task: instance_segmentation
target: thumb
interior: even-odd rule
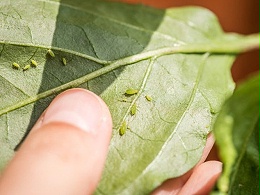
[[[80,89],[72,89],[64,92],[56,97],[38,121],[2,175],[0,182],[0,194],[64,194],[91,194],[95,189],[99,181],[104,164],[110,139],[112,127],[111,117],[108,109],[104,102],[96,95],[86,90]]]

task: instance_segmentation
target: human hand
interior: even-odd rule
[[[71,89],[57,96],[38,120],[12,160],[9,164],[1,177],[0,184],[0,195],[7,195],[72,195],[91,194],[95,190],[101,175],[107,153],[112,130],[112,120],[108,109],[104,102],[97,96],[91,92],[83,89]]]
[[[210,133],[207,139],[206,145],[203,152],[202,156],[200,160],[196,166],[185,174],[179,177],[167,180],[152,193],[152,195],[208,195],[215,184],[222,171],[222,163],[218,161],[205,161],[209,154],[214,144],[214,138],[212,133]]]
[[[86,90],[80,89],[72,89],[64,92],[56,97],[39,119],[14,157],[5,170],[0,179],[0,195],[26,194],[43,195],[60,194],[64,195],[69,194],[77,195],[93,193],[99,181],[105,161],[112,130],[112,120],[108,109],[104,102],[96,95]],[[193,170],[180,177],[166,181],[162,186],[155,190],[153,194],[193,194],[197,192],[204,195],[214,184],[217,177],[221,171],[221,164],[218,162],[210,162],[203,163],[209,152],[214,142],[213,136],[209,136],[201,161]]]

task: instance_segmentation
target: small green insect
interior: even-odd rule
[[[23,67],[23,71],[25,71],[29,69],[30,67],[29,63],[28,65],[27,65]]]
[[[130,101],[126,99],[128,98],[123,98],[118,100],[121,102],[128,102]]]
[[[31,64],[33,67],[37,67],[38,63],[34,60],[31,60]]]
[[[147,95],[145,97],[147,101],[152,101],[152,97],[151,97]]]
[[[133,95],[138,93],[138,90],[134,89],[130,89],[132,88],[128,89],[125,91],[125,95]]]
[[[123,122],[119,130],[119,133],[121,136],[124,135],[127,129],[127,126],[126,121],[123,121]]]
[[[51,49],[48,49],[47,51],[48,53],[51,57],[55,57],[55,55]]]
[[[64,58],[62,58],[63,65],[66,65],[67,64],[67,60]]]
[[[12,65],[13,68],[15,69],[19,69],[20,67],[21,66],[17,63],[15,61]]]
[[[135,115],[137,110],[137,106],[135,102],[131,108],[130,113],[133,117]]]

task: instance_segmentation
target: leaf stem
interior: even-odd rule
[[[259,48],[259,34],[254,34],[242,37],[240,36],[234,38],[232,34],[231,35],[232,39],[229,39],[230,35],[228,33],[227,35],[222,38],[224,39],[218,39],[208,43],[202,44],[204,43],[200,44],[199,43],[195,44],[185,45],[181,47],[179,47],[179,52],[190,53],[207,53],[205,52],[214,53],[220,53],[236,54]]]
[[[36,95],[28,98],[19,102],[18,103],[0,110],[0,116],[4,114],[17,109],[23,106],[25,106],[38,100],[42,99],[51,95],[59,93],[67,89],[76,87],[83,83],[107,73],[120,67],[136,63],[140,61],[148,59],[154,57],[159,57],[165,55],[180,53],[185,53],[189,54],[193,53],[220,53],[235,54],[258,48],[259,48],[259,34],[247,35],[249,36],[239,37],[238,39],[226,40],[223,44],[223,40],[215,41],[208,43],[181,45],[174,47],[170,47],[162,48],[155,50],[149,51],[131,56],[111,62],[110,64],[91,73],[79,78],[57,87]],[[104,64],[108,62],[100,60],[99,63]],[[88,58],[86,58],[97,62],[97,59]],[[86,57],[85,55],[81,57]]]

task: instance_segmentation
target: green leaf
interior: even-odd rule
[[[245,82],[238,86],[233,95],[225,104],[216,121],[214,132],[217,144],[219,148],[220,156],[224,164],[224,170],[222,175],[218,182],[219,193],[228,194],[258,194],[259,190],[259,73]]]
[[[205,145],[206,137],[224,100],[233,92],[234,84],[230,75],[230,70],[235,54],[258,46],[258,35],[244,36],[223,33],[215,16],[208,10],[196,7],[190,7],[160,10],[142,6],[98,1],[64,0],[57,1],[45,0],[1,0],[0,5],[0,35],[0,100],[0,169],[4,167],[39,116],[57,94],[66,89],[76,87],[88,89],[100,95],[108,105],[112,115],[114,128],[108,157],[102,179],[96,194],[147,194],[168,178],[180,176],[192,168],[199,160]],[[37,66],[24,71],[11,67],[14,62],[18,63],[22,68],[32,61],[37,61]],[[118,132],[125,120],[127,127],[125,134],[121,136]],[[135,89],[139,92],[131,96],[125,96],[126,89]],[[135,115],[131,116],[130,112],[134,105],[138,106]],[[48,48],[54,52],[55,57],[50,56]],[[145,100],[147,95],[152,97],[152,101]],[[63,63],[62,58],[66,58],[66,67]]]

